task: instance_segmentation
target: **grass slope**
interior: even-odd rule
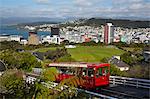
[[[105,57],[112,57],[114,55],[120,55],[124,53],[125,52],[119,49],[113,48],[112,48],[97,46],[78,46],[77,48],[73,49],[68,49],[68,51],[71,55],[73,59],[74,58],[76,61],[91,62],[100,62],[100,60],[101,60]]]
[[[101,62],[99,61],[106,57],[112,57],[114,55],[120,55],[124,53],[125,52],[119,49],[105,46],[104,47],[100,46],[77,46],[77,48],[71,49],[67,49],[68,53],[70,53],[72,58],[76,60],[76,61],[85,62]],[[48,51],[49,50],[54,50],[57,48],[55,47],[51,47],[47,48],[40,48],[35,50],[35,51],[44,52]],[[58,47],[61,48],[63,47]]]

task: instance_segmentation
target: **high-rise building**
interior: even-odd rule
[[[57,27],[51,27],[51,36],[55,35],[59,36],[59,28]]]
[[[34,45],[38,45],[39,43],[39,38],[37,34],[36,30],[32,30],[29,32],[28,43],[29,44]]]
[[[104,32],[104,42],[105,44],[109,44],[113,42],[114,36],[114,27],[112,23],[108,23],[105,25]]]

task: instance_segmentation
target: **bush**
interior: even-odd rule
[[[72,58],[71,55],[66,55],[62,57],[61,57],[55,61],[59,62],[75,62],[75,59]]]
[[[135,65],[134,67],[133,65],[127,73],[128,75],[126,76],[137,78],[141,78],[150,79],[149,76],[149,66],[141,67],[143,66]]]
[[[3,90],[7,90],[5,91],[6,93],[4,94],[10,94],[13,95],[9,98],[15,97],[18,98],[20,98],[20,99],[24,97],[27,93],[26,91],[28,90],[26,90],[25,81],[23,79],[23,73],[21,71],[13,70],[9,70],[5,72],[0,78],[1,79],[0,81],[0,85]]]
[[[70,55],[67,51],[67,49],[65,48],[61,49],[57,48],[55,51],[51,50],[50,50],[45,53],[46,57],[46,59],[49,59],[55,62],[56,61],[60,58],[65,56]]]
[[[114,76],[123,76],[124,74],[124,72],[123,71],[119,71],[121,70],[114,65],[112,63],[110,66],[110,74]]]
[[[31,71],[33,67],[41,67],[41,63],[37,61],[36,57],[35,57],[29,53],[28,52],[24,52],[20,53],[12,51],[4,51],[0,53],[1,54],[0,56],[0,60],[1,60],[6,64],[8,65],[6,65],[8,69],[12,69],[15,68],[24,70],[29,71]]]
[[[132,57],[130,53],[127,52],[127,53],[122,54],[121,56],[121,60],[128,64],[133,65],[131,64],[135,63],[136,59],[135,61],[135,58]]]

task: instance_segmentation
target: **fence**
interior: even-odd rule
[[[110,96],[109,96],[97,93],[90,91],[82,89],[76,88],[75,88],[77,91],[89,94],[91,98],[89,99],[92,99],[92,97],[98,97],[102,99],[118,99]],[[56,86],[58,85],[58,83],[50,82],[47,83],[43,82],[42,83],[45,87],[53,89],[57,87]],[[60,89],[58,88],[57,90],[62,90],[68,87],[69,86],[64,85],[63,87],[62,85]]]
[[[125,85],[129,86],[133,86],[139,88],[145,88],[150,89],[150,80],[141,79],[131,78],[124,77],[114,76],[110,76],[110,83],[114,85],[122,85],[127,86]]]

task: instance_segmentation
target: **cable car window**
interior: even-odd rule
[[[98,72],[99,70],[99,76],[102,76],[103,73],[102,72],[103,68],[99,68]]]
[[[87,75],[86,68],[83,68],[82,75]]]
[[[104,67],[105,70],[104,73],[107,74],[109,73],[109,71],[108,67]]]
[[[98,68],[96,75],[96,77],[107,75],[109,72],[109,71],[108,67],[104,67],[102,68]]]
[[[108,72],[108,67],[103,67],[102,70],[102,75],[107,75],[109,71]]]
[[[90,77],[94,77],[94,70],[91,68],[89,68],[88,71],[88,76]]]
[[[97,70],[96,77],[102,76],[102,68],[98,68]]]
[[[65,67],[61,68],[58,69],[59,73],[67,74],[71,75],[75,75],[76,69],[74,68],[63,68]]]

